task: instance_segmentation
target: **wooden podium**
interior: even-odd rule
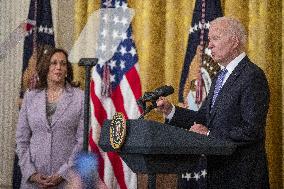
[[[156,174],[161,173],[176,174],[185,172],[191,169],[199,160],[200,155],[203,154],[207,156],[214,155],[231,155],[236,148],[237,145],[188,131],[184,129],[153,121],[145,120],[127,120],[127,131],[125,142],[119,151],[113,149],[110,143],[110,120],[106,120],[102,128],[99,143],[99,145],[104,152],[117,152],[123,160],[131,169],[134,173],[144,173],[148,174],[148,189],[155,189],[156,183]]]

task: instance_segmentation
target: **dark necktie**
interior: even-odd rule
[[[212,101],[211,108],[213,108],[215,102],[219,92],[221,90],[223,81],[225,77],[225,76],[228,71],[225,67],[222,71],[221,69],[221,72],[218,77],[215,85],[214,93]]]

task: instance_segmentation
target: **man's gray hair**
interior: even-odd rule
[[[227,27],[223,29],[236,36],[237,36],[240,41],[240,44],[241,48],[245,48],[245,47],[247,40],[247,33],[245,28],[242,23],[238,20],[234,18],[228,17],[219,17],[212,21],[211,21],[210,25],[212,25],[218,23],[224,23],[226,26]]]

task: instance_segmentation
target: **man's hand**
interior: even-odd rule
[[[205,135],[207,135],[209,130],[208,129],[208,128],[201,124],[196,124],[194,121],[194,125],[191,126],[189,130],[190,131]]]
[[[162,113],[166,115],[167,116],[172,110],[172,104],[164,97],[159,97],[159,98],[156,102],[157,106],[157,110]]]

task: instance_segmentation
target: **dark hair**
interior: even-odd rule
[[[48,47],[50,48],[43,49],[43,53],[42,53],[41,57],[39,57],[37,68],[38,78],[39,80],[35,88],[38,89],[42,90],[46,88],[47,88],[47,77],[49,70],[51,57],[55,54],[58,53],[63,53],[65,56],[67,63],[67,75],[65,79],[65,86],[67,82],[68,83],[73,87],[79,87],[80,84],[78,82],[74,82],[73,79],[73,69],[71,64],[68,60],[68,56],[67,52],[63,49],[57,48],[52,48]]]

